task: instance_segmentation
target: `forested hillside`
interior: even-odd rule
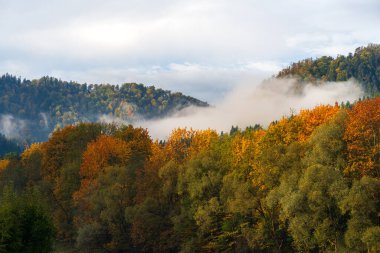
[[[306,59],[293,64],[287,68],[280,71],[276,77],[279,78],[294,77],[301,81],[309,82],[326,81],[345,81],[351,78],[355,78],[363,87],[369,96],[380,96],[380,45],[375,44],[371,44],[366,47],[357,48],[354,54],[351,53],[347,56],[341,55],[335,58],[325,56],[315,59]]]
[[[5,136],[0,133],[0,158],[5,155],[9,153],[15,152],[17,153],[21,151],[22,149],[17,142],[7,139]]]
[[[152,142],[147,130],[130,126],[118,128],[111,125],[87,123],[66,127],[53,133],[47,142],[33,144],[18,157],[10,157],[0,161],[0,252],[48,252],[54,248],[58,252],[293,252],[380,252],[380,98],[358,102],[348,107],[322,105],[276,121],[264,129],[257,127],[241,130],[234,128],[230,134],[219,134],[213,130],[194,131],[187,129],[175,129],[166,142]]]
[[[190,106],[207,106],[207,103],[185,95],[157,89],[153,86],[148,87],[141,84],[126,83],[119,86],[111,85],[81,84],[63,81],[48,76],[37,80],[24,80],[7,74],[0,77],[0,115],[11,115],[13,118],[7,118],[11,125],[22,125],[17,134],[24,139],[41,140],[46,140],[51,131],[58,126],[62,127],[66,125],[81,122],[97,122],[102,115],[114,117],[131,122],[139,118],[146,119],[165,116],[175,111]]]

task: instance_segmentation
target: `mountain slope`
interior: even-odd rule
[[[15,142],[11,140],[9,140],[2,134],[0,134],[0,158],[6,154],[9,153],[15,152],[19,152],[21,151],[21,147]]]
[[[293,77],[301,81],[309,82],[328,81],[345,81],[351,78],[354,78],[362,84],[367,95],[374,96],[380,95],[380,45],[374,44],[370,44],[366,47],[357,48],[354,54],[351,53],[347,56],[340,55],[336,58],[324,56],[316,59],[306,59],[293,64],[279,72],[276,77],[281,78]]]
[[[140,118],[148,119],[158,117],[163,117],[173,112],[189,106],[208,106],[207,103],[181,93],[174,93],[150,86],[148,87],[141,84],[131,83],[126,83],[119,86],[112,85],[80,84],[73,82],[62,81],[52,77],[43,77],[37,80],[22,80],[6,73],[0,79],[0,116],[3,115],[0,130],[6,126],[18,126],[18,134],[37,140],[44,140],[51,131],[57,126],[62,126],[78,122],[96,121],[102,116],[116,117],[131,122]],[[6,119],[8,124],[3,124]],[[6,117],[4,115],[12,115]]]

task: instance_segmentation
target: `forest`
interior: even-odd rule
[[[358,101],[349,106],[321,105],[274,121],[265,129],[257,125],[246,129],[232,128],[230,133],[218,133],[212,130],[175,129],[166,141],[152,140],[146,129],[108,124],[84,123],[64,127],[55,131],[46,142],[34,143],[19,155],[11,154],[0,160],[0,252],[240,252],[380,252],[380,97]]]
[[[293,77],[298,79],[299,81],[317,83],[321,81],[345,81],[351,78],[356,79],[362,86],[367,95],[372,96],[380,96],[380,44],[370,44],[366,47],[361,47],[357,48],[354,54],[351,53],[346,56],[340,55],[336,58],[325,56],[315,59],[314,60],[310,58],[295,63],[279,72],[276,76],[278,78],[282,78]]]
[[[208,106],[207,103],[181,93],[162,90],[153,86],[146,86],[134,83],[125,83],[121,85],[99,84],[81,84],[74,82],[67,82],[51,77],[43,77],[33,81],[6,74],[0,77],[0,121],[6,120],[11,124],[21,125],[18,136],[23,142],[45,141],[49,135],[54,129],[81,122],[97,122],[101,116],[105,116],[131,122],[141,118],[146,119],[163,117],[189,106]]]

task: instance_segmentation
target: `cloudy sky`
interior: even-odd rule
[[[30,79],[48,75],[67,80],[91,83],[110,83],[137,82],[183,92],[211,102],[220,99],[230,90],[240,84],[249,84],[253,80],[271,76],[282,67],[292,62],[308,57],[343,54],[354,51],[356,47],[380,42],[380,0],[374,0],[218,0],[194,0],[190,1],[144,0],[0,0],[0,72],[12,74]]]

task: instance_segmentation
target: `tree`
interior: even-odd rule
[[[181,246],[182,250],[193,250],[198,251],[202,249],[208,251],[213,250],[217,250],[222,246],[218,244],[218,237],[223,216],[222,207],[217,207],[221,203],[219,197],[220,191],[222,187],[222,180],[227,171],[229,165],[224,162],[222,154],[218,148],[212,146],[210,149],[200,153],[191,159],[183,166],[179,168],[177,189],[180,197],[180,213],[174,217],[174,230],[180,235],[187,235],[181,238],[182,242]],[[203,219],[207,220],[207,224],[203,222]]]
[[[192,129],[188,130],[185,128],[183,129],[180,128],[173,130],[168,139],[165,145],[165,152],[168,157],[169,161],[171,159],[179,163],[183,163],[185,161],[189,158],[189,152],[188,150],[190,146],[191,140],[194,134],[194,132]]]
[[[83,152],[85,151],[88,143],[96,139],[100,134],[102,130],[102,126],[98,124],[83,123],[76,126],[68,126],[62,129],[55,131],[47,142],[43,143],[39,148],[42,155],[42,161],[40,173],[45,184],[44,189],[49,197],[54,206],[54,221],[57,228],[57,236],[60,240],[73,242],[75,231],[73,227],[73,219],[75,210],[73,201],[72,194],[78,190],[80,186],[80,166]],[[31,162],[27,161],[28,166],[31,166]]]
[[[372,252],[371,249],[379,249],[380,246],[378,238],[374,239],[379,233],[379,226],[380,226],[378,214],[380,213],[380,184],[378,179],[364,176],[359,180],[355,180],[351,188],[340,202],[340,207],[342,211],[350,215],[347,225],[347,230],[344,236],[345,242],[349,249],[353,251],[365,251]],[[376,253],[376,250],[372,251]]]
[[[23,170],[24,168],[26,175],[27,173],[27,179],[29,184],[36,184],[42,180],[41,173],[42,160],[43,150],[43,145],[40,143],[35,143],[33,144],[32,144],[26,149],[24,151],[21,155],[21,159]]]
[[[135,128],[131,125],[119,128],[113,136],[122,140],[129,144],[131,148],[131,159],[130,163],[136,168],[142,169],[140,168],[144,166],[145,161],[147,160],[151,153],[152,141],[147,130],[142,128]]]
[[[21,252],[30,253],[38,253],[51,252],[52,248],[55,231],[51,218],[48,214],[48,211],[43,204],[43,200],[38,192],[34,190],[30,190],[21,195],[16,194],[13,190],[11,186],[7,186],[4,190],[1,196],[0,207],[0,252],[15,253]]]
[[[380,98],[373,98],[375,99],[361,101],[354,105],[352,109],[348,111],[348,119],[347,126],[344,138],[347,143],[348,159],[348,165],[346,169],[346,174],[352,174],[357,177],[360,177],[365,175],[372,176],[379,178],[380,176]]]
[[[344,216],[340,211],[338,203],[342,195],[344,194],[347,187],[340,172],[328,167],[320,165],[309,166],[300,179],[295,189],[287,194],[281,199],[282,211],[282,217],[286,219],[289,223],[289,232],[292,237],[295,247],[301,251],[308,252],[316,249],[323,250],[338,250],[339,244],[343,236],[344,226],[343,220]]]
[[[94,141],[89,144],[83,155],[83,161],[80,170],[81,181],[79,190],[72,195],[77,207],[82,211],[76,217],[76,221],[78,225],[88,223],[96,217],[91,218],[92,214],[88,211],[91,209],[91,194],[98,189],[98,178],[104,171],[107,167],[116,165],[127,166],[131,153],[131,148],[125,141],[109,136],[101,135]]]

